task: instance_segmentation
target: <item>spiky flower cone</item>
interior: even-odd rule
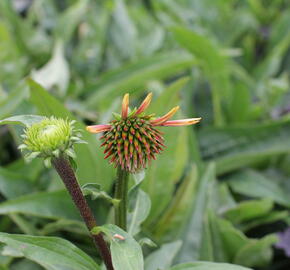
[[[144,112],[151,102],[152,94],[150,93],[145,99],[138,109],[136,108],[131,112],[129,114],[129,96],[127,93],[123,99],[121,115],[115,114],[114,115],[116,119],[105,125],[88,126],[87,130],[93,133],[97,133],[104,132],[103,136],[101,136],[102,144],[100,145],[104,147],[105,159],[110,159],[110,163],[114,163],[116,167],[120,166],[124,170],[133,173],[137,172],[146,167],[149,160],[156,159],[156,154],[159,154],[165,148],[164,140],[160,131],[155,128],[157,126],[177,126],[194,124],[199,122],[201,118],[195,118],[179,120],[168,121],[177,111],[179,107],[175,107],[165,115],[154,120],[154,115],[144,115]]]
[[[119,164],[123,170],[124,169],[130,172],[136,172],[146,167],[147,162],[152,159],[156,159],[155,155],[163,150],[164,144],[163,145],[164,140],[161,133],[151,125],[147,116],[141,117],[132,116],[125,119],[111,121],[111,129],[105,132],[101,139],[103,141],[102,145],[105,149],[104,153],[106,154],[105,158],[110,158],[110,162],[115,164],[116,168]]]

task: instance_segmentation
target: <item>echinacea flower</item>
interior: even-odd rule
[[[201,118],[193,118],[178,120],[169,120],[178,110],[180,106],[177,106],[172,109],[166,114],[155,119],[154,114],[146,115],[144,112],[150,104],[152,97],[152,93],[149,93],[140,106],[131,111],[129,109],[129,94],[125,94],[122,104],[122,110],[121,115],[117,114],[114,114],[115,119],[108,124],[87,126],[87,130],[92,133],[105,133],[101,137],[102,142],[101,146],[105,148],[104,152],[105,156],[105,159],[109,158],[111,163],[115,163],[115,167],[119,166],[124,170],[133,173],[137,172],[146,167],[148,161],[156,158],[155,156],[165,149],[164,140],[162,136],[163,133],[156,129],[157,126],[181,126],[192,125],[200,122]]]
[[[26,152],[25,159],[30,162],[34,158],[39,157],[43,157],[46,166],[50,167],[52,158],[57,158],[61,156],[66,156],[70,158],[75,158],[75,154],[73,148],[74,144],[79,143],[86,143],[81,140],[81,135],[79,131],[75,129],[74,125],[75,121],[71,121],[67,119],[64,119],[52,117],[49,118],[45,117],[40,121],[26,128],[23,135],[23,143],[18,148]]]

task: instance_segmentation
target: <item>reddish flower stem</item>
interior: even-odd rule
[[[61,178],[73,200],[89,231],[91,231],[97,224],[94,216],[86,200],[83,195],[80,187],[78,183],[75,175],[73,169],[72,169],[68,160],[63,157],[55,158],[52,162],[54,167]],[[100,253],[108,270],[114,270],[112,263],[111,255],[108,247],[101,233],[95,235],[91,235],[94,241],[94,242]]]

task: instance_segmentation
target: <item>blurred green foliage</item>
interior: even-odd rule
[[[214,0],[161,0],[157,1],[107,0],[98,1],[88,0],[0,0],[0,119],[18,115],[35,114],[68,118],[78,120],[78,128],[84,129],[85,124],[106,122],[111,119],[111,111],[119,110],[122,94],[129,92],[134,105],[150,90],[155,94],[149,111],[159,115],[179,103],[182,109],[178,117],[203,117],[202,123],[194,127],[164,128],[167,149],[143,174],[135,176],[135,182],[142,181],[142,187],[134,199],[137,208],[131,210],[131,214],[141,213],[131,225],[131,232],[137,240],[152,245],[151,238],[159,247],[142,246],[145,257],[145,270],[169,269],[172,264],[199,260],[237,264],[255,269],[289,269],[290,261],[272,245],[278,241],[276,233],[289,226],[290,190],[290,135],[290,94],[289,81],[290,59],[290,4],[288,0]],[[0,215],[0,231],[10,233],[22,233],[38,236],[40,246],[44,243],[44,248],[50,250],[53,245],[44,237],[57,236],[68,239],[95,259],[95,253],[78,215],[56,174],[44,168],[38,159],[27,165],[16,147],[21,143],[21,127],[2,125],[0,129]],[[104,159],[96,137],[84,131],[83,137],[89,144],[76,146],[78,169],[77,173],[81,184],[98,183],[105,192],[112,193],[115,171]],[[14,238],[1,233],[0,240],[11,248],[3,245],[0,257],[0,270],[23,270],[56,269],[53,261],[33,257],[35,246],[29,236]],[[98,196],[90,202],[101,223],[111,223],[110,203]],[[193,263],[176,266],[171,269],[203,270],[208,269],[245,269],[222,265]],[[81,260],[73,263],[82,265],[82,259],[88,266],[64,269],[99,269],[83,252],[78,251]],[[31,254],[19,254],[18,243],[29,243]],[[71,249],[70,242],[59,243]],[[166,258],[162,264],[158,256]],[[54,253],[59,254],[60,250],[54,249]]]

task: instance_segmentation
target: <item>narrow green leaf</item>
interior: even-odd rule
[[[80,217],[76,209],[73,204],[69,195],[64,189],[60,191],[46,192],[42,192],[26,195],[0,203],[0,215],[13,213],[17,213],[42,217],[46,218],[57,219],[65,219],[80,220]],[[58,207],[61,205],[63,207]]]
[[[22,174],[10,172],[9,170],[2,168],[0,168],[0,190],[1,194],[5,196],[7,198],[14,198],[34,191],[34,188],[31,182]]]
[[[25,235],[16,235],[4,233],[0,233],[0,242],[4,243],[10,247],[20,252],[25,257],[39,264],[48,270],[64,269],[69,270],[97,270],[101,268],[95,263],[93,259],[86,254],[71,243],[65,240],[59,238],[53,237],[40,237]]]
[[[14,116],[1,120],[0,121],[0,125],[9,124],[15,124],[20,125],[29,126],[35,123],[40,122],[43,118],[43,116],[33,115],[16,115],[18,116]]]
[[[255,219],[240,225],[239,227],[240,227],[242,231],[248,231],[256,227],[263,225],[274,223],[279,221],[282,222],[287,222],[287,218],[289,217],[289,212],[287,211],[274,211],[272,210],[271,212],[264,216]]]
[[[216,218],[216,220],[215,224],[211,224],[212,227],[214,225],[218,227],[217,231],[218,235],[216,235],[212,234],[212,238],[215,237],[219,237],[221,238],[223,243],[223,247],[222,248],[227,255],[229,260],[229,261],[233,261],[234,257],[235,257],[239,250],[248,244],[251,243],[252,240],[246,237],[244,233],[234,227],[232,223],[226,220],[218,218]],[[215,253],[215,249],[213,247],[213,253]]]
[[[290,140],[288,135],[290,131],[290,122],[287,118],[283,120],[264,124],[260,124],[238,127],[210,128],[202,129],[198,134],[202,153],[204,160],[216,161],[217,171],[218,174],[222,174],[230,172],[237,169],[242,168],[248,165],[253,165],[266,160],[280,154],[289,153],[290,149],[284,146],[289,144]]]
[[[13,264],[10,269],[13,270],[19,270],[17,269],[26,270],[43,270],[43,268],[37,264],[33,262],[26,259],[21,259],[23,260],[20,260]],[[2,270],[1,267],[0,269]]]
[[[229,97],[230,93],[229,80],[229,72],[227,63],[225,58],[220,52],[216,46],[207,38],[188,29],[179,27],[175,27],[171,29],[173,33],[175,38],[181,45],[192,53],[196,57],[198,62],[204,70],[206,76],[209,80],[211,85],[212,91],[212,99],[214,114],[215,124],[219,126],[223,124],[224,120],[224,116],[221,105],[223,96]]]
[[[52,89],[53,87],[57,87],[59,91],[60,96],[65,96],[69,81],[70,73],[68,64],[64,56],[64,43],[60,40],[56,42],[51,59],[47,62],[44,66],[37,70],[32,72],[32,78],[37,82],[47,89]]]
[[[162,245],[159,249],[152,253],[146,258],[145,263],[145,270],[150,270],[163,269],[167,268],[171,266],[174,259],[181,247],[182,242],[181,241],[178,241],[174,242]]]
[[[273,254],[272,245],[273,245],[278,242],[278,238],[276,235],[270,234],[261,239],[252,242],[245,246],[239,251],[234,260],[234,263],[240,264],[246,266],[250,266],[261,267],[265,266],[271,261]]]
[[[232,121],[234,123],[240,123],[245,122],[249,120],[251,107],[251,98],[250,91],[248,87],[248,85],[245,85],[241,83],[236,83],[235,88],[233,88],[232,93],[232,99],[229,105],[229,110],[228,108],[229,113],[229,117]]]
[[[45,225],[39,232],[39,234],[44,236],[46,235],[50,235],[59,231],[66,231],[78,234],[87,236],[88,234],[87,228],[83,221],[82,221],[81,221],[60,219],[54,222],[51,222]]]
[[[224,246],[225,246],[225,244],[223,240],[223,235],[221,231],[219,220],[213,210],[208,207],[207,212],[208,223],[210,234],[211,232],[211,241],[213,261],[220,262],[230,262],[230,258],[229,254]],[[200,253],[200,260],[202,257],[202,253]],[[203,242],[202,245],[203,247]]]
[[[278,186],[280,185],[272,179],[270,179],[265,176],[257,171],[251,170],[244,170],[230,176],[227,180],[229,185],[233,190],[234,192],[251,197],[258,198],[270,198],[275,202],[281,205],[286,207],[290,207],[290,202],[289,195],[285,191],[282,186]]]
[[[151,80],[162,79],[168,77],[169,75],[177,73],[192,66],[195,62],[192,56],[186,53],[174,52],[156,55],[150,57],[109,72],[105,74],[93,85],[89,88],[91,93],[88,97],[86,102],[89,108],[94,109],[98,106],[105,108],[110,104],[114,98],[119,97],[126,93],[131,93],[135,92],[147,82]]]
[[[27,97],[28,93],[27,85],[26,87],[23,83],[22,81],[20,84],[16,86],[14,90],[11,91],[11,93],[9,93],[8,97],[4,99],[5,100],[0,99],[0,119],[10,116],[17,108],[23,100]],[[1,93],[0,95],[1,97]]]
[[[253,267],[264,265],[269,262],[270,262],[272,254],[272,245],[277,242],[277,236],[269,235],[263,238],[259,239],[252,239],[247,237],[239,230],[232,225],[229,221],[218,218],[210,209],[209,213],[208,224],[210,237],[205,238],[204,237],[202,241],[209,240],[208,246],[212,246],[212,255],[211,259],[214,261],[227,262],[231,262],[239,264],[244,266]],[[204,259],[208,260],[205,252],[200,259],[204,260]],[[247,255],[252,257],[248,260],[246,259]],[[236,259],[240,258],[240,254],[243,259]],[[204,252],[204,244],[202,250]],[[251,249],[251,252],[248,250]],[[258,263],[261,262],[261,265]]]
[[[202,238],[204,215],[206,214],[207,204],[208,203],[210,187],[213,182],[215,178],[215,165],[211,162],[205,169],[203,174],[200,179],[198,183],[198,187],[195,194],[195,199],[192,210],[192,214],[189,221],[188,225],[184,233],[183,240],[183,244],[181,252],[179,259],[180,262],[184,261],[188,261],[194,259],[198,259],[200,255],[200,250],[202,243]]]
[[[143,190],[139,189],[138,190],[136,195],[136,199],[134,201],[134,207],[132,211],[129,211],[128,218],[128,225],[129,223],[128,229],[128,233],[134,236],[135,235],[141,230],[140,225],[141,227],[142,222],[146,219],[150,211],[151,207],[151,202],[149,197]]]
[[[247,268],[237,265],[222,263],[201,262],[193,262],[195,263],[191,263],[183,264],[179,265],[172,268],[169,269],[171,270],[250,270],[250,268]]]
[[[89,0],[79,0],[74,4],[72,5],[59,16],[58,19],[57,25],[55,29],[55,35],[56,39],[61,39],[65,41],[66,42],[70,41],[69,40],[72,36],[76,28],[81,21],[83,18],[84,20],[88,7]]]
[[[175,195],[166,211],[160,218],[154,229],[154,236],[158,238],[162,238],[163,240],[176,239],[179,237],[190,214],[191,209],[187,206],[192,205],[195,198],[196,189],[197,181],[197,170],[196,166],[192,165],[185,178],[180,185]]]
[[[112,14],[112,21],[111,25],[109,29],[112,40],[113,46],[117,48],[118,51],[123,58],[132,58],[136,56],[137,42],[137,30],[135,26],[128,13],[128,10],[124,0],[118,0],[114,2],[114,10]]]
[[[266,199],[256,200],[244,201],[239,204],[233,208],[227,210],[224,214],[225,217],[229,220],[235,224],[246,221],[263,216],[270,212],[273,207],[273,201],[270,199],[264,198]]]

